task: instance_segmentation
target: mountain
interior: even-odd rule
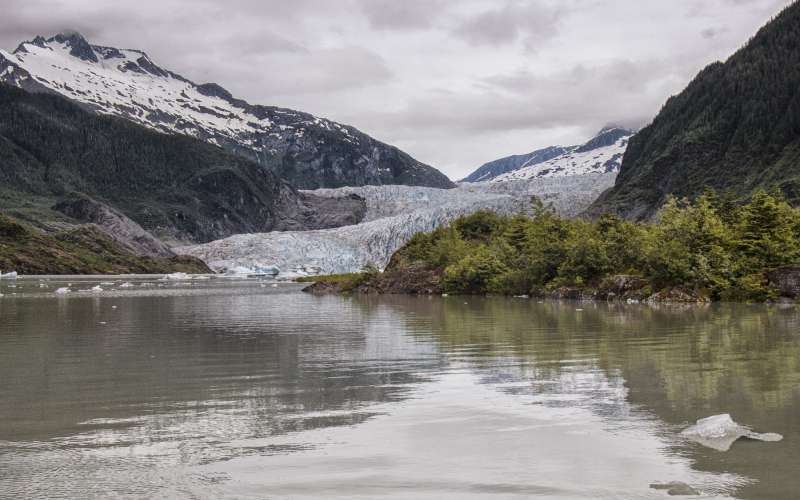
[[[328,199],[300,192],[257,163],[191,137],[163,134],[118,118],[91,113],[59,95],[29,92],[0,83],[0,210],[45,229],[57,229],[65,225],[90,222],[106,228],[121,228],[115,236],[126,239],[130,248],[150,248],[157,254],[159,249],[141,233],[141,228],[171,241],[200,242],[213,240],[239,233],[326,228],[360,222],[366,209],[364,200],[354,197],[333,202]],[[90,198],[92,203],[75,205],[75,199]],[[96,203],[114,208],[107,210]]]
[[[77,32],[64,32],[49,38],[39,37],[21,44],[11,53],[0,50],[0,80],[31,91],[55,92],[102,114],[118,116],[161,132],[182,134],[201,139],[257,162],[297,187],[306,189],[352,185],[404,184],[448,188],[453,187],[452,182],[437,170],[414,159],[398,149],[378,141],[354,128],[298,111],[276,107],[252,105],[235,97],[215,83],[198,84],[158,66],[142,51],[92,45]]]
[[[603,129],[594,137],[583,145],[573,146],[553,146],[524,155],[510,156],[485,164],[463,180],[466,182],[501,182],[527,179],[617,172],[630,137],[634,132],[624,128],[611,126]]]
[[[567,152],[568,149],[560,146],[552,146],[543,149],[537,150],[527,154],[507,156],[484,164],[462,180],[461,182],[484,182],[489,181],[505,173],[519,169],[526,165],[534,165],[557,157]]]
[[[708,186],[744,198],[758,188],[780,188],[791,203],[800,204],[800,3],[794,2],[758,32],[749,42],[726,61],[713,63],[700,72],[684,91],[668,100],[653,122],[632,138],[614,187],[598,199],[589,210],[590,215],[612,212],[634,219],[651,218],[669,195],[694,198]]]

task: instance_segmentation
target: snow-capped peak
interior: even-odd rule
[[[269,118],[251,116],[243,106],[237,106],[223,98],[202,93],[194,83],[159,67],[141,50],[121,49],[89,44],[79,33],[70,31],[60,33],[50,38],[37,37],[33,41],[22,43],[12,55],[0,50],[0,56],[19,69],[10,75],[12,82],[24,87],[42,86],[106,113],[120,115],[144,125],[165,131],[204,137],[216,135],[234,139],[243,133],[260,131],[271,126]]]
[[[0,81],[32,91],[56,92],[97,112],[119,116],[162,132],[185,134],[231,150],[268,166],[300,187],[322,187],[328,183],[336,185],[385,184],[403,183],[448,187],[453,184],[442,174],[387,145],[379,142],[351,127],[305,113],[277,107],[253,105],[234,97],[222,87],[213,83],[199,85],[157,65],[144,51],[93,45],[76,31],[65,31],[48,38],[40,36],[22,44],[12,53],[0,50]]]
[[[537,157],[517,168],[494,178],[489,182],[496,182],[547,177],[561,177],[579,175],[618,172],[630,137],[635,133],[631,130],[615,126],[609,126],[604,128],[584,145],[564,147],[564,154],[539,162]]]

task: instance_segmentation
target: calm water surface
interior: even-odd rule
[[[300,293],[298,285],[220,280],[175,283],[140,279],[101,285],[105,291],[53,295],[63,281],[28,279],[0,284],[0,498],[438,498],[668,499],[649,484],[681,480],[702,491],[704,498],[787,499],[800,498],[800,314],[796,307],[767,306],[654,307],[638,305],[552,303],[506,298],[316,297]],[[739,422],[786,436],[781,443],[739,441],[723,453],[681,439],[679,431],[697,418],[728,412]],[[73,290],[91,288],[99,280],[70,280]]]

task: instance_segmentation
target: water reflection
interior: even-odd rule
[[[693,307],[558,303],[500,299],[447,299],[440,303],[430,302],[433,338],[446,352],[479,351],[483,354],[474,358],[474,365],[484,367],[509,357],[520,362],[502,363],[516,370],[520,380],[544,381],[544,385],[514,386],[513,391],[546,394],[549,386],[555,394],[584,395],[590,399],[585,403],[612,421],[632,408],[653,413],[675,431],[701,417],[730,411],[740,421],[758,429],[782,433],[787,438],[780,443],[739,442],[725,455],[697,446],[675,443],[675,452],[688,454],[701,470],[731,472],[757,480],[737,492],[744,498],[793,498],[800,484],[795,472],[800,465],[800,450],[795,444],[800,434],[800,316],[796,307],[738,305],[728,304]],[[417,304],[394,298],[399,310],[418,309]],[[615,390],[607,391],[606,376]]]
[[[102,295],[59,298],[37,291],[38,284],[23,282],[0,303],[0,492],[25,497],[149,496],[314,498],[363,496],[432,497],[663,498],[665,493],[648,489],[651,482],[685,481],[711,495],[735,494],[746,498],[789,498],[800,485],[793,473],[800,461],[793,443],[799,435],[797,412],[800,407],[800,317],[796,309],[755,306],[662,307],[561,303],[499,298],[313,297],[298,293],[297,287],[263,288],[257,283],[199,283],[124,289],[110,285]],[[697,417],[732,412],[737,421],[786,436],[782,443],[737,443],[724,455],[681,440],[676,431]]]

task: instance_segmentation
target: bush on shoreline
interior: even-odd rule
[[[709,191],[694,201],[668,199],[655,223],[634,223],[607,214],[594,221],[563,219],[535,198],[532,215],[502,216],[485,210],[455,220],[449,226],[416,235],[392,257],[384,275],[375,274],[352,276],[347,279],[348,290],[368,289],[385,275],[397,275],[410,268],[435,270],[441,278],[441,290],[446,293],[520,295],[541,295],[561,290],[607,290],[618,276],[633,277],[640,288],[648,293],[673,289],[685,290],[693,296],[712,300],[763,301],[777,298],[777,291],[767,280],[766,273],[772,269],[800,264],[800,209],[793,208],[777,193],[757,191],[745,205],[736,205],[730,197]]]

